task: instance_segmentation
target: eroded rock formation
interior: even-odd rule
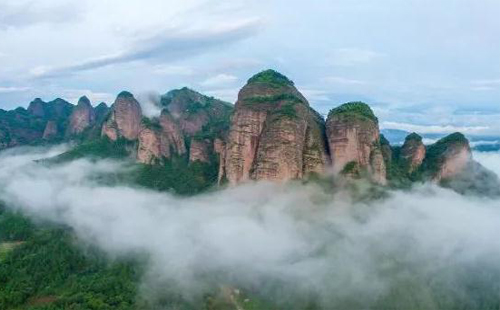
[[[267,70],[252,77],[239,93],[226,145],[225,160],[222,164],[220,179],[225,178],[232,184],[243,182],[250,179],[257,180],[272,180],[281,181],[300,178],[311,172],[322,172],[328,160],[322,129],[324,125],[322,118],[310,108],[307,101],[288,78],[272,70]]]
[[[182,155],[186,153],[186,146],[184,136],[180,127],[173,117],[170,113],[164,110],[161,115],[159,121],[160,126],[161,124],[162,131],[164,135],[162,143],[162,147],[166,149],[165,151],[169,152],[170,149],[178,155]]]
[[[380,142],[380,136],[377,119],[368,105],[360,102],[351,102],[340,106],[330,111],[326,124],[326,133],[328,140],[333,172],[337,174],[343,173],[349,175],[353,175],[351,170],[355,169],[361,173],[365,172],[370,176],[373,181],[382,184],[386,184],[386,169]]]
[[[125,91],[120,93],[113,104],[111,113],[102,128],[102,134],[112,140],[116,140],[121,137],[122,137],[128,140],[137,140],[141,127],[142,112],[140,105],[131,93]]]
[[[81,133],[86,129],[93,125],[96,119],[96,115],[94,109],[91,105],[90,101],[85,95],[79,99],[77,106],[73,110],[72,114],[70,116],[69,125],[67,131],[67,135],[73,135]]]
[[[438,181],[449,179],[462,173],[472,161],[472,155],[468,140],[460,133],[454,133],[441,139],[427,148],[427,152],[424,163],[425,172],[430,175],[433,180]]]
[[[48,121],[46,125],[44,130],[43,137],[41,137],[45,140],[51,140],[57,137],[59,133],[58,130],[57,124],[55,121],[51,120],[52,121]]]
[[[155,164],[164,154],[162,154],[161,139],[158,133],[152,129],[148,128],[142,128],[139,134],[138,139],[137,161],[144,164]]]
[[[425,146],[422,141],[422,137],[415,133],[412,133],[406,137],[405,141],[402,147],[400,152],[400,156],[404,170],[408,173],[412,173],[418,169],[422,164],[426,154],[426,150]]]
[[[211,151],[210,147],[210,142],[209,140],[205,140],[193,139],[191,142],[190,146],[189,155],[189,159],[190,163],[198,161],[203,162],[209,162],[210,160],[210,155]]]
[[[224,120],[229,119],[229,115],[233,109],[232,105],[226,102],[210,97],[201,94],[188,88],[183,88],[170,91],[161,97],[161,107],[169,113],[176,122],[184,135],[188,136],[192,136],[203,131],[210,131],[224,129],[222,128],[212,128],[218,126],[220,122],[224,122]]]

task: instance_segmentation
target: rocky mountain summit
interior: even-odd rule
[[[460,133],[450,135],[426,147],[417,133],[408,134],[402,147],[391,145],[380,132],[377,118],[369,106],[362,102],[349,102],[332,109],[325,120],[315,111],[289,78],[273,70],[266,70],[251,77],[240,91],[235,105],[199,93],[188,88],[172,90],[161,96],[156,103],[162,114],[150,118],[143,115],[141,106],[132,93],[123,90],[110,108],[104,102],[94,108],[88,98],[81,96],[76,107],[60,98],[46,103],[38,98],[30,103],[28,109],[19,108],[11,111],[0,110],[0,148],[26,144],[48,143],[75,140],[89,150],[124,155],[145,166],[184,167],[203,165],[209,168],[210,182],[233,185],[254,180],[264,180],[281,182],[299,179],[307,179],[311,176],[349,180],[367,179],[378,185],[396,186],[422,180],[431,180],[441,183],[460,178],[470,171],[479,178],[493,180],[485,169],[473,161],[470,147],[466,138]]]
[[[110,140],[115,141],[119,138],[123,138],[129,140],[136,140],[139,136],[142,113],[141,107],[139,103],[130,92],[122,91],[117,97],[111,109],[111,112],[102,129],[102,135],[107,136]]]
[[[342,174],[356,177],[366,173],[374,182],[381,184],[386,184],[386,168],[380,141],[380,134],[378,124],[378,120],[373,113],[369,106],[361,102],[350,102],[333,109],[329,112],[326,124],[326,130],[331,159],[332,157],[332,167],[334,174]]]
[[[69,118],[69,123],[66,135],[67,134],[69,136],[81,133],[88,128],[93,125],[96,120],[96,113],[89,100],[85,95],[79,99],[77,106],[73,110]]]
[[[310,108],[309,103],[288,78],[272,70],[267,70],[252,77],[240,91],[235,107],[235,111],[232,117],[224,155],[225,160],[221,162],[221,179],[225,178],[232,184],[250,180],[281,180],[300,179],[311,173],[322,173],[326,166],[328,159],[324,134],[324,122],[320,115]]]
[[[426,154],[426,150],[425,146],[422,141],[422,137],[415,133],[412,133],[406,137],[405,141],[401,149],[401,157],[403,168],[407,173],[412,173],[418,169],[419,169],[424,159]]]
[[[428,147],[427,151],[427,155],[424,159],[423,165],[426,173],[428,173],[433,180],[439,181],[452,178],[463,172],[472,161],[472,155],[470,146],[468,141],[463,134],[457,132],[439,140],[434,144]]]

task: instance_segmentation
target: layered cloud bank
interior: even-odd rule
[[[226,285],[259,290],[284,303],[310,297],[325,305],[339,304],[361,306],[372,304],[406,285],[416,294],[430,294],[434,287],[462,296],[472,294],[466,287],[472,279],[463,277],[473,270],[488,271],[492,278],[500,273],[500,247],[497,237],[500,233],[500,200],[463,196],[430,184],[419,186],[410,191],[390,191],[385,199],[354,202],[351,195],[342,192],[334,194],[319,185],[254,183],[187,198],[133,187],[102,184],[100,176],[130,169],[125,163],[108,161],[92,162],[81,160],[50,167],[33,161],[63,152],[64,147],[46,149],[22,148],[0,152],[0,195],[8,206],[19,209],[34,218],[48,220],[70,226],[82,241],[97,246],[112,256],[125,257],[137,254],[148,259],[148,272],[144,280],[146,287],[155,287],[159,292],[173,285],[186,297],[200,296],[212,285]],[[477,158],[490,168],[500,162],[500,157],[483,159]]]

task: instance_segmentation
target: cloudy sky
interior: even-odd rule
[[[301,1],[279,0],[240,0],[222,1],[200,0],[111,0],[107,1],[93,0],[67,1],[63,0],[1,0],[0,5],[0,108],[9,109],[20,105],[25,107],[35,96],[46,100],[61,97],[73,102],[81,95],[88,95],[95,104],[101,101],[111,103],[118,92],[125,89],[137,94],[153,92],[163,93],[174,88],[188,86],[207,94],[234,102],[238,91],[252,74],[267,68],[277,69],[292,79],[316,109],[323,113],[341,103],[351,100],[363,100],[372,105],[380,119],[382,127],[429,132],[448,132],[460,130],[470,134],[500,134],[500,0],[319,0]]]

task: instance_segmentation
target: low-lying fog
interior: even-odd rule
[[[63,146],[52,148],[17,148],[0,153],[0,196],[10,207],[19,209],[31,216],[71,226],[82,241],[97,246],[114,257],[126,257],[137,254],[146,255],[150,265],[144,283],[171,283],[188,297],[203,293],[208,286],[215,283],[274,291],[273,283],[281,283],[279,293],[291,297],[293,292],[301,292],[328,304],[331,300],[353,299],[360,304],[371,302],[393,290],[395,285],[415,278],[445,282],[457,290],[467,291],[458,278],[463,270],[484,266],[497,272],[500,268],[500,201],[487,198],[467,197],[431,184],[419,186],[410,191],[393,191],[386,199],[362,203],[351,202],[348,195],[341,193],[333,195],[316,185],[254,183],[187,198],[126,186],[103,185],[95,182],[95,175],[129,168],[119,162],[105,161],[94,163],[84,160],[49,167],[35,163],[35,159],[54,156],[64,150]],[[475,154],[476,159],[495,172],[500,174],[500,153]]]

